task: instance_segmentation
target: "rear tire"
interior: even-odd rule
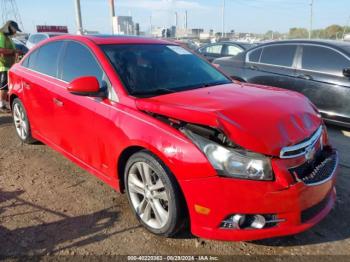
[[[125,186],[130,206],[140,223],[149,231],[157,235],[169,237],[174,236],[182,227],[185,215],[185,207],[182,195],[178,185],[175,179],[168,169],[158,158],[148,151],[141,151],[131,156],[126,165],[125,172]]]
[[[20,99],[17,98],[13,100],[12,107],[12,114],[16,132],[18,136],[22,142],[27,144],[31,144],[36,142],[36,140],[32,137],[30,124],[27,115],[26,111]]]

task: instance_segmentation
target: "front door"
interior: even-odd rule
[[[92,169],[91,171],[98,175],[103,179],[108,179],[108,175],[113,173],[115,165],[111,162],[115,160],[116,150],[111,153],[109,145],[116,145],[116,141],[106,143],[102,138],[108,134],[108,129],[113,127],[108,118],[112,109],[104,104],[109,103],[108,91],[110,86],[109,81],[97,60],[89,48],[82,44],[72,41],[68,41],[62,57],[62,66],[60,72],[60,76],[64,84],[60,90],[55,94],[55,98],[58,102],[55,111],[57,121],[60,123],[59,130],[61,135],[55,142],[60,148],[71,155],[84,165]],[[96,77],[100,84],[101,90],[105,90],[106,94],[106,98],[100,98],[74,95],[68,92],[67,88],[70,82],[80,77],[91,76]],[[106,126],[106,122],[110,123]]]
[[[259,58],[252,60],[258,62],[253,62],[249,59],[246,65],[247,69],[252,70],[252,74],[254,71],[254,76],[249,80],[253,83],[277,87],[288,89],[293,89],[295,78],[295,61],[297,50],[297,46],[289,44],[281,44],[279,45],[273,45],[264,47],[261,52]]]

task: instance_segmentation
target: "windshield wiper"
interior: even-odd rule
[[[132,92],[132,95],[136,95],[151,96],[157,95],[164,94],[174,93],[178,91],[170,89],[164,88],[155,88],[157,89],[153,89],[141,91]]]
[[[200,87],[208,87],[212,86],[221,85],[227,84],[230,82],[226,81],[215,81],[217,82],[205,83],[201,84]]]

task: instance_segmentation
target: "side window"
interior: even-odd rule
[[[240,53],[243,52],[243,49],[237,46],[233,45],[228,45],[227,48],[227,55],[230,56],[235,56]]]
[[[89,49],[81,44],[74,42],[68,42],[65,53],[63,58],[62,65],[62,79],[67,82],[70,82],[77,78],[85,76],[93,76],[97,78],[100,83],[101,87],[105,86],[104,75],[103,71],[92,54]]]
[[[281,66],[291,67],[293,64],[295,54],[297,47],[296,45],[274,45],[276,46],[272,46],[264,47],[262,53],[260,61],[262,63]]]
[[[30,35],[30,38],[29,36],[28,42],[33,43],[34,43],[35,37],[35,35]]]
[[[350,67],[350,61],[344,57],[344,56],[337,52],[328,48],[317,46],[303,46],[302,65],[302,69],[317,71],[326,73],[339,75],[343,75],[342,73],[343,69]]]
[[[213,54],[221,54],[222,50],[222,47],[224,46],[220,45],[211,45],[213,46],[209,46],[205,48],[204,49],[204,53]]]
[[[58,65],[59,55],[63,45],[62,41],[58,42],[55,42],[49,43],[39,48],[38,53],[36,56],[35,61],[32,66],[32,70],[33,69],[39,72],[53,77],[57,77]],[[32,63],[29,60],[30,64]]]
[[[248,60],[250,62],[256,62],[256,63],[260,62],[260,57],[262,52],[262,48],[258,48],[260,49],[257,49],[249,53]]]
[[[37,58],[38,52],[40,50],[37,50],[33,51],[24,61],[23,59],[22,66],[23,66],[29,69],[33,69],[34,70],[36,58]]]
[[[33,43],[37,44],[38,43],[46,39],[47,37],[44,35],[35,35],[33,41]]]

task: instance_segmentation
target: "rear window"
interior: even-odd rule
[[[329,48],[318,46],[303,46],[302,69],[317,71],[325,73],[333,74],[343,76],[342,70],[346,68],[350,68],[350,61],[344,56],[336,51]]]
[[[262,53],[260,61],[261,63],[275,65],[281,66],[292,67],[297,47],[296,45],[277,45],[275,46],[270,46],[264,47]]]
[[[58,67],[59,54],[63,46],[63,42],[62,41],[56,42],[49,43],[32,52],[24,61],[23,59],[22,66],[27,68],[53,77],[57,77]]]

